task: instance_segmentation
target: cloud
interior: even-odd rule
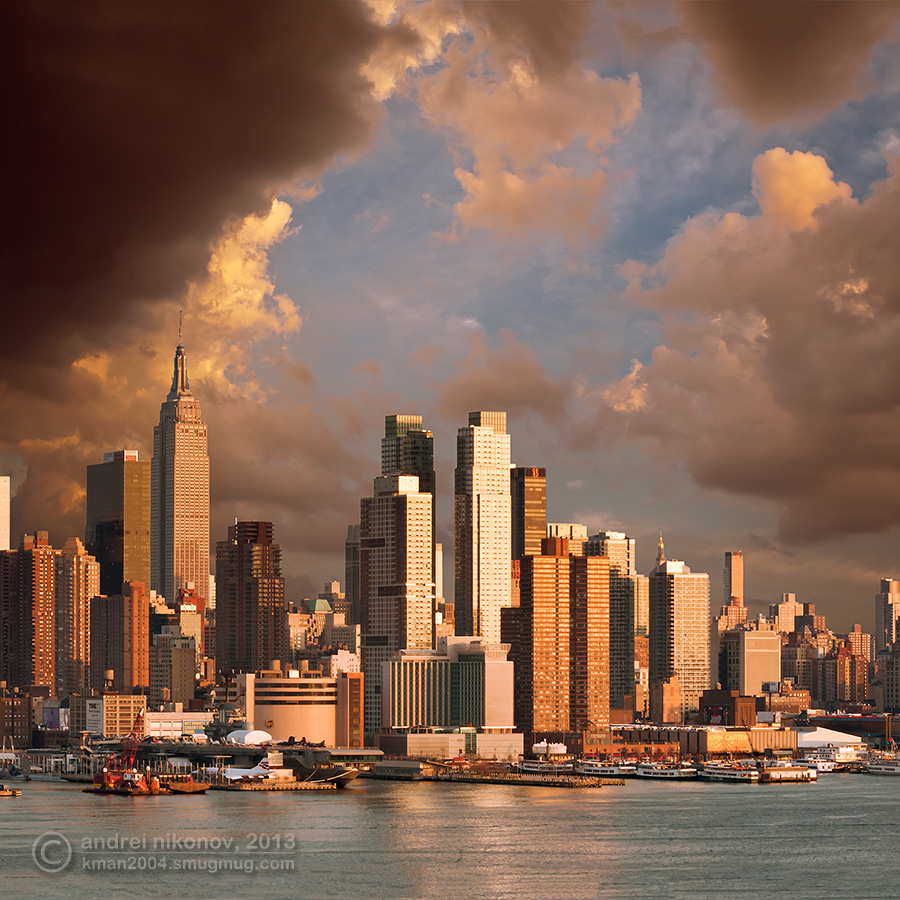
[[[555,379],[546,372],[533,350],[518,341],[512,331],[503,328],[500,332],[500,345],[495,350],[490,347],[482,334],[473,334],[469,339],[469,349],[465,359],[456,362],[454,375],[447,379],[437,393],[435,405],[444,418],[462,422],[469,411],[479,409],[495,409],[507,411],[510,416],[523,416],[534,413],[549,421],[557,422],[565,417],[568,389],[564,382]]]
[[[37,1],[7,10],[6,29],[17,38],[5,46],[5,66],[11,76],[6,115],[15,125],[15,138],[7,142],[2,197],[7,228],[0,246],[0,286],[7,303],[7,327],[19,335],[0,359],[0,378],[15,381],[38,352],[49,370],[58,371],[90,352],[107,351],[160,303],[183,294],[187,282],[201,279],[224,223],[266,213],[279,189],[328,165],[337,153],[360,148],[367,140],[378,109],[360,67],[393,31],[376,24],[362,3],[178,4],[88,2],[75,5]],[[41,328],[33,328],[33,309],[42,309]],[[40,388],[51,388],[49,373]]]
[[[843,102],[860,98],[871,88],[865,71],[872,51],[880,40],[897,40],[900,21],[900,4],[893,2],[855,2],[851,0],[782,3],[735,0],[722,3],[692,2],[676,2],[675,15],[689,38],[699,44],[715,69],[724,98],[764,125],[795,115],[806,117],[823,114]]]
[[[758,156],[753,165],[753,190],[761,209],[757,215],[712,211],[688,221],[654,266],[629,262],[620,272],[628,281],[628,298],[663,315],[664,338],[647,363],[634,365],[628,375],[586,393],[598,407],[595,427],[611,441],[623,432],[648,439],[662,458],[683,460],[698,485],[774,501],[780,509],[779,538],[792,542],[883,531],[900,523],[900,324],[900,261],[895,246],[900,220],[900,168],[897,158],[888,159],[890,174],[859,202],[819,156],[776,148]]]
[[[493,229],[505,234],[521,234],[527,231],[562,232],[570,242],[595,233],[604,218],[601,202],[606,180],[606,165],[600,154],[632,125],[642,105],[639,77],[603,78],[578,62],[594,11],[590,4],[561,2],[545,3],[465,2],[381,6],[384,21],[398,21],[418,34],[420,41],[414,52],[382,44],[383,56],[376,56],[374,79],[382,96],[397,90],[416,97],[426,121],[447,134],[460,161],[454,173],[466,196],[453,210],[462,226]]]

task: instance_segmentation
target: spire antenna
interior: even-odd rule
[[[179,308],[179,314],[178,337],[178,341],[179,345],[182,344],[182,336],[183,314],[183,310]]]

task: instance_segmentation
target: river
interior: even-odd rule
[[[897,896],[900,838],[900,778],[827,774],[814,784],[776,786],[636,781],[590,790],[451,784],[358,781],[344,791],[275,793],[210,792],[205,795],[132,798],[83,794],[80,786],[49,782],[18,783],[24,796],[0,799],[0,897],[67,898],[71,900],[138,897],[366,900],[412,898],[573,898],[686,898],[826,900],[845,896],[858,900]]]

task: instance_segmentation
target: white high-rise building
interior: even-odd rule
[[[0,476],[0,551],[5,551],[10,549],[10,501],[11,495],[10,480],[10,476]]]
[[[179,343],[175,353],[172,386],[161,407],[159,424],[154,429],[154,450],[151,465],[151,589],[164,596],[169,603],[175,603],[179,589],[191,587],[202,597],[209,589],[209,459],[207,451],[207,427],[202,420],[200,405],[189,389],[184,346]]]
[[[402,649],[429,650],[433,647],[433,610],[435,586],[433,576],[432,493],[420,491],[417,475],[382,475],[375,479],[373,496],[361,500],[360,543],[360,593],[363,620],[362,657],[365,699],[365,730],[368,735],[380,731],[382,717],[382,666]]]
[[[900,581],[893,579],[882,579],[880,583],[880,592],[875,595],[875,645],[876,653],[889,649],[898,639],[900,632]]]
[[[457,440],[457,467],[455,471],[455,609],[457,634],[477,636],[490,643],[500,643],[500,609],[511,606],[511,547],[510,438],[506,431],[506,412],[470,412],[468,426],[459,429]]]
[[[683,561],[665,559],[662,537],[660,537],[657,565],[649,576],[650,652],[650,686],[664,682],[673,677],[677,678],[681,691],[682,722],[699,708],[699,697],[710,685],[710,639],[709,575],[704,573],[693,573]]]

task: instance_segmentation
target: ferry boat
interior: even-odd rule
[[[726,781],[755,784],[759,782],[760,776],[756,766],[743,763],[708,763],[698,770],[698,775],[702,778],[713,781]]]
[[[696,778],[698,773],[696,768],[686,763],[647,762],[649,763],[638,763],[635,774],[639,777],[648,778],[662,778],[673,779]]]
[[[569,775],[574,773],[575,769],[573,761],[554,761],[530,759],[520,759],[519,761],[510,765],[510,770],[517,773],[524,774],[559,775]]]
[[[625,762],[600,762],[596,760],[581,760],[574,763],[574,773],[594,777],[630,777],[636,775],[636,765]]]
[[[900,775],[900,758],[894,757],[871,758],[864,767],[867,774],[880,775]]]
[[[790,762],[772,761],[768,760],[760,764],[760,783],[788,783],[811,782],[817,781],[818,772],[816,768]]]

